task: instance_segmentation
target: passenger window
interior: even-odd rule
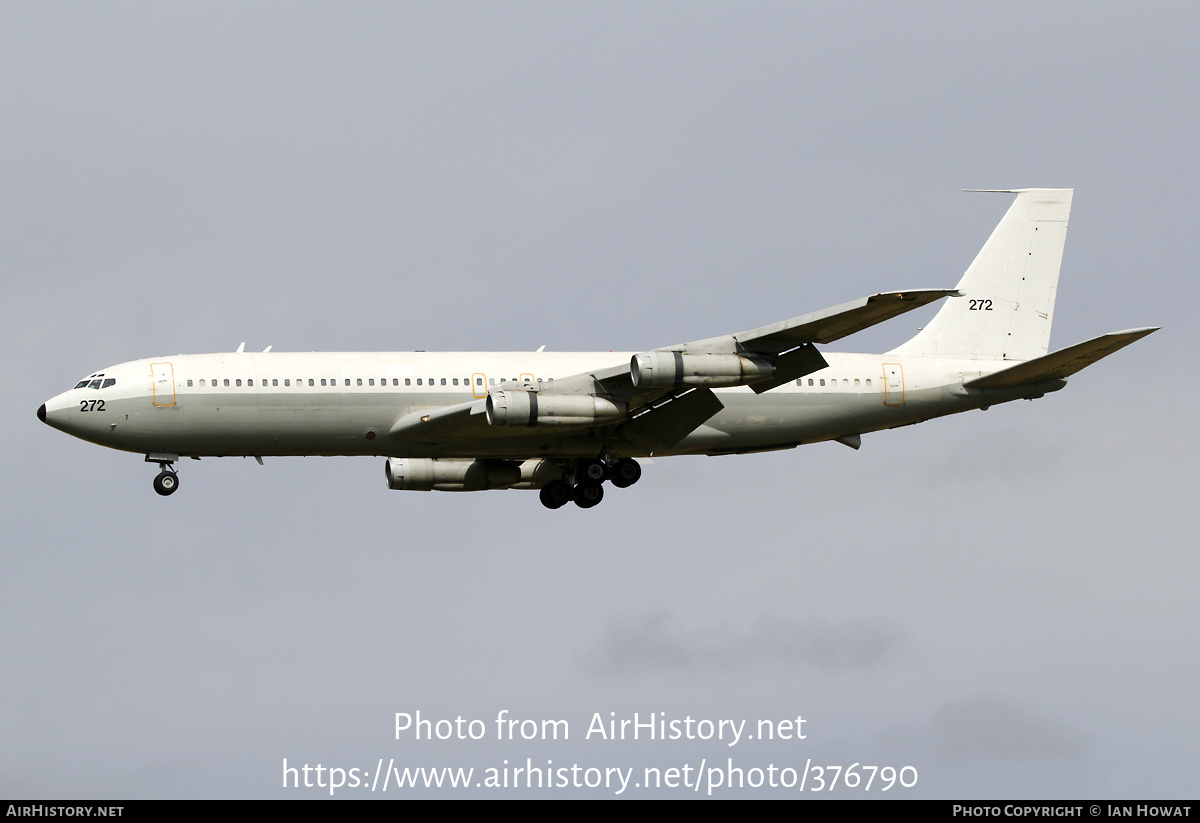
[[[483,384],[483,379],[481,376],[480,378],[476,378],[476,385],[478,386],[482,386]]]
[[[248,379],[247,381],[247,385],[249,386],[253,386],[254,382],[253,379]]]
[[[369,378],[368,382],[370,386],[374,386],[375,382],[373,378]]]
[[[814,384],[814,380],[811,378],[808,379],[808,384],[809,386],[813,386]]]
[[[488,381],[490,386],[494,386],[495,384],[495,379],[493,378],[489,378]]]
[[[192,387],[193,385],[193,381],[192,379],[188,379],[187,381],[187,385],[188,387]]]
[[[206,383],[205,379],[200,379],[199,384],[200,387],[205,387]]]
[[[423,381],[421,378],[417,378],[417,384],[418,386],[422,386],[423,385]]]
[[[459,379],[457,378],[453,378],[452,381],[452,385],[457,386],[459,385]]]
[[[826,382],[825,379],[820,379],[819,384],[824,387]]]
[[[866,378],[865,385],[867,386],[871,386],[872,384],[872,382],[870,378],[868,378],[867,380]]]
[[[444,386],[448,384],[446,378],[441,378],[440,383],[440,384]]]
[[[235,381],[235,385],[239,387],[243,384],[241,379],[236,379]]]
[[[290,379],[285,379],[284,382],[284,386],[286,387],[290,387]]]
[[[407,386],[411,386],[411,378],[405,378],[405,385]]]
[[[860,386],[860,381],[857,377],[855,380],[854,378],[854,385],[856,386]]]
[[[310,387],[315,386],[315,382],[314,379],[310,378],[308,380],[308,384]]]
[[[360,378],[357,379],[357,384],[358,386],[362,386],[362,379]]]

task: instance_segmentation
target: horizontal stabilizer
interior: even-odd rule
[[[1022,363],[965,383],[965,387],[980,389],[999,389],[1065,378],[1157,330],[1157,326],[1110,333]]]

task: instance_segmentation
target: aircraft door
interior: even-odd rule
[[[473,373],[471,380],[473,396],[476,398],[483,398],[487,396],[488,390],[486,376],[482,373]]]
[[[904,405],[904,381],[902,365],[893,363],[883,363],[885,385],[884,396],[884,405],[892,407],[899,407]]]
[[[169,362],[152,363],[152,401],[154,406],[161,407],[174,406],[176,401],[173,368]]]

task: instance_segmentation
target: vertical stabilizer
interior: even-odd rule
[[[1018,195],[957,286],[963,297],[950,299],[919,334],[895,350],[894,354],[994,360],[1026,361],[1047,354],[1056,292],[1072,197],[1073,189],[1023,189],[1010,191]]]

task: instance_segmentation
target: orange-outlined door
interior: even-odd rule
[[[168,362],[152,363],[153,397],[153,406],[175,406],[175,388],[172,365]]]
[[[904,381],[902,365],[893,363],[883,363],[885,385],[884,400],[885,406],[899,407],[904,405]]]
[[[482,398],[487,396],[487,383],[486,376],[482,373],[474,373],[471,379],[473,396],[477,398]]]

